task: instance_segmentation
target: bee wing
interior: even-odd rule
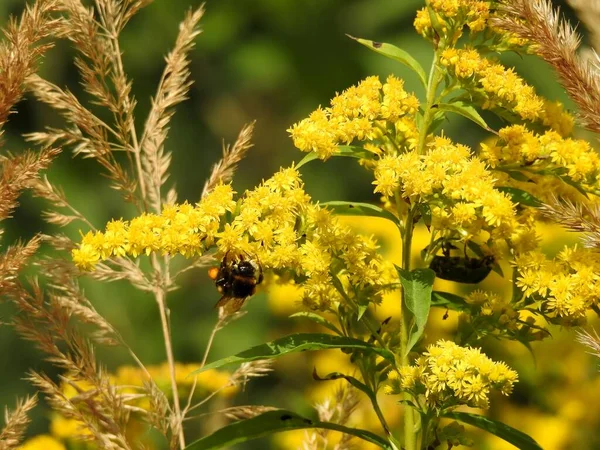
[[[222,296],[215,305],[214,308],[219,308],[224,307],[229,313],[234,313],[240,310],[244,303],[247,297],[243,298],[234,297],[228,296]]]

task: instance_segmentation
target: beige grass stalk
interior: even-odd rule
[[[166,64],[155,95],[152,100],[152,105],[138,146],[133,122],[129,125],[133,137],[138,175],[144,203],[149,205],[158,214],[162,209],[162,198],[161,189],[168,177],[168,171],[172,155],[165,151],[164,147],[168,134],[168,126],[177,105],[186,99],[191,85],[188,54],[194,48],[194,40],[201,31],[198,26],[204,12],[204,4],[197,9],[188,12],[180,26],[174,49],[166,56]],[[153,256],[154,275],[156,282],[154,293],[159,310],[173,394],[173,404],[176,420],[174,433],[178,434],[180,448],[185,448],[185,438],[183,428],[184,417],[181,408],[175,370],[175,359],[173,354],[169,314],[166,297],[166,291],[171,282],[168,256],[161,262]]]
[[[589,39],[591,46],[596,52],[600,50],[600,0],[567,0],[567,2],[575,11],[579,20],[584,24],[589,33]]]
[[[220,161],[213,166],[211,173],[203,188],[202,197],[203,197],[220,183],[227,183],[232,179],[238,164],[245,156],[248,151],[253,145],[251,141],[254,128],[255,122],[245,125],[240,131],[236,140],[233,145],[223,145],[222,157]]]
[[[600,132],[600,79],[597,68],[598,58],[593,62],[587,58],[583,58],[577,53],[582,38],[568,22],[560,18],[559,11],[555,10],[550,0],[500,0],[499,5],[499,15],[494,20],[494,25],[529,41],[533,46],[533,50],[554,68],[564,88],[579,107],[579,118],[585,127],[594,132]]]
[[[6,407],[4,417],[4,427],[0,433],[0,450],[9,450],[16,449],[23,439],[26,429],[30,422],[28,412],[36,406],[37,402],[37,398],[35,397],[26,397],[25,400],[19,401],[18,400],[15,408],[12,412]]]
[[[582,240],[585,247],[600,249],[600,207],[596,205],[585,205],[580,203],[576,203],[567,199],[560,199],[553,197],[549,203],[544,205],[540,208],[541,212],[549,219],[561,225],[569,231],[584,233]]]

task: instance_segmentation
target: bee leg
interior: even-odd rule
[[[214,308],[216,308],[225,307],[227,304],[230,299],[231,301],[231,297],[227,296],[222,296],[217,302],[214,306]]]
[[[247,297],[245,298],[234,298],[228,305],[228,309],[230,313],[234,313],[239,311],[242,307]]]
[[[239,298],[227,296],[222,296],[219,300],[214,307],[217,308],[223,308],[226,313],[232,314],[240,310],[244,303],[247,297],[243,298]]]

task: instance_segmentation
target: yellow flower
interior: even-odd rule
[[[64,440],[68,439],[72,439],[77,436],[89,435],[90,431],[85,426],[82,422],[74,419],[66,418],[59,414],[54,414],[51,416],[50,427],[50,431],[53,436]]]
[[[466,90],[471,90],[474,94],[484,95],[484,100],[481,106],[485,109],[503,108],[513,112],[523,119],[533,121],[541,118],[549,121],[549,117],[541,117],[544,110],[544,100],[535,94],[534,89],[528,85],[511,69],[507,69],[500,64],[492,62],[482,56],[475,49],[466,49],[446,48],[442,53],[440,60],[441,64],[447,67],[450,73],[459,79]]]
[[[417,98],[404,90],[404,82],[391,74],[383,85],[377,76],[369,77],[334,97],[331,101],[331,107],[318,109],[309,115],[309,117],[295,124],[288,130],[297,148],[305,152],[315,152],[319,158],[325,160],[336,153],[338,144],[349,144],[356,140],[368,143],[381,136],[386,122],[393,126],[398,122],[416,113],[419,105]]]
[[[384,262],[373,239],[357,234],[327,210],[313,203],[304,190],[300,175],[295,167],[282,169],[253,190],[247,192],[237,203],[233,201],[233,192],[229,186],[219,186],[196,205],[184,204],[168,206],[161,215],[144,214],[129,221],[114,221],[109,223],[105,232],[89,233],[83,238],[81,246],[72,254],[75,261],[82,269],[91,268],[99,261],[114,256],[129,255],[133,257],[154,252],[165,254],[180,254],[187,258],[203,253],[212,247],[217,247],[217,258],[242,256],[255,258],[265,271],[293,274],[303,281],[302,304],[312,309],[326,310],[335,307],[343,298],[332,284],[330,273],[341,274],[349,295],[378,304],[383,294],[398,279],[391,263]],[[222,224],[222,216],[228,211],[235,211],[234,217],[227,223]],[[369,80],[360,89],[376,89],[375,80]]]
[[[530,252],[517,256],[514,263],[518,273],[516,284],[523,292],[524,297],[540,297],[539,307],[549,318],[554,319],[565,325],[577,324],[584,319],[587,311],[598,302],[600,293],[596,288],[597,281],[600,277],[600,257],[596,252],[576,247],[567,247],[553,259],[548,259],[539,252]]]
[[[496,389],[505,395],[509,394],[518,377],[516,372],[510,369],[503,363],[494,362],[481,353],[479,349],[458,346],[455,342],[440,340],[436,344],[429,346],[426,353],[416,361],[415,365],[401,367],[399,374],[392,372],[388,375],[389,388],[385,391],[396,394],[402,391],[407,391],[417,395],[423,394],[429,407],[434,408],[446,408],[462,405],[484,408],[489,406],[489,394],[492,389]]]
[[[483,31],[487,27],[490,14],[490,1],[468,0],[431,0],[428,5],[430,9],[424,8],[418,11],[417,16],[414,22],[414,26],[418,33],[429,39],[433,38],[434,34],[432,28],[430,13],[435,16],[435,21],[439,24],[436,30],[442,33],[444,38],[449,39],[451,43],[455,43],[462,34],[462,30],[464,26],[468,27],[472,33]]]
[[[58,440],[51,436],[47,435],[40,435],[27,440],[22,446],[18,447],[21,450],[66,450],[66,447]]]

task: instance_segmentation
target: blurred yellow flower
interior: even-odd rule
[[[66,447],[58,440],[51,436],[47,435],[39,435],[27,440],[23,445],[19,447],[19,450],[66,450]]]

